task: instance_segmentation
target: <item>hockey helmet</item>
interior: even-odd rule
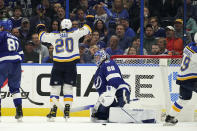
[[[197,42],[197,31],[194,36],[194,40],[196,44]]]
[[[63,19],[61,22],[61,28],[62,30],[66,29],[70,29],[72,27],[72,23],[70,19]]]
[[[94,58],[97,66],[98,66],[105,60],[109,58],[109,55],[103,50],[99,50],[94,54]]]

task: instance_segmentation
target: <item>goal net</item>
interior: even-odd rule
[[[131,99],[139,98],[139,101],[129,103],[132,105],[136,102],[135,106],[139,106],[139,105],[143,108],[150,108],[158,110],[162,120],[162,115],[168,112],[171,106],[171,104],[177,100],[179,96],[179,87],[176,83],[176,77],[177,77],[181,62],[182,62],[182,56],[158,56],[150,55],[152,56],[145,55],[141,56],[135,55],[137,56],[121,55],[116,55],[111,57],[119,66],[120,68],[125,81],[129,83],[131,87]],[[187,119],[191,119],[189,121],[192,121],[191,118],[186,118],[189,117],[187,113],[186,112],[187,116],[184,116],[184,120],[182,121],[188,121]],[[194,110],[189,109],[191,116],[192,118],[194,114]],[[192,106],[194,105],[190,105],[189,108],[196,108]],[[194,99],[197,100],[197,98]]]

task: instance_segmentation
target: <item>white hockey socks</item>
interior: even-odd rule
[[[184,106],[190,101],[188,100],[178,99],[172,106],[170,110],[169,115],[172,116],[176,117],[181,111]]]
[[[67,104],[69,104],[71,108],[72,105],[73,99],[73,89],[72,85],[66,84],[64,84],[63,87],[64,101],[65,106]]]
[[[50,101],[50,108],[53,108],[54,104],[52,99],[54,96],[57,100],[58,101],[59,101],[59,97],[61,89],[61,86],[59,85],[57,86],[52,86],[51,88]]]

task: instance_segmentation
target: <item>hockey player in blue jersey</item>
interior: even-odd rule
[[[179,92],[179,98],[172,106],[169,113],[166,117],[165,122],[167,122],[163,125],[175,125],[178,121],[176,118],[180,113],[183,107],[189,102],[192,97],[192,91],[197,92],[197,53],[197,33],[195,33],[194,40],[196,42],[193,42],[187,45],[184,49],[183,54],[183,58],[180,70],[178,74],[176,83],[179,85],[180,85]]]
[[[22,101],[20,92],[19,87],[20,89],[21,73],[21,62],[23,59],[23,52],[21,48],[20,49],[20,44],[17,37],[13,36],[12,34],[7,31],[5,31],[5,29],[9,30],[10,28],[10,26],[6,24],[7,25],[2,24],[5,22],[0,21],[0,92],[4,82],[8,77],[8,81],[9,91],[11,92],[13,99],[14,104],[16,108],[16,114],[15,118],[20,121],[21,120],[23,115],[22,108]],[[0,110],[1,108],[1,99],[0,101]]]
[[[127,103],[129,103],[130,99],[130,87],[123,79],[119,68],[117,64],[112,60],[110,60],[108,54],[103,50],[98,50],[95,54],[95,60],[98,67],[98,68],[95,74],[94,83],[99,96],[98,100],[94,107],[91,118],[93,119],[90,119],[94,122],[101,121],[107,121],[109,117],[109,111],[110,107],[122,107]]]

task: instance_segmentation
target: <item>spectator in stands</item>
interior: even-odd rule
[[[146,27],[149,23],[150,13],[148,7],[144,7],[144,27]]]
[[[83,61],[84,59],[84,63],[95,63],[94,59],[94,55],[95,53],[99,48],[98,49],[97,45],[94,45],[90,46],[90,47],[82,56]]]
[[[136,48],[135,48],[131,46],[130,48],[129,46],[129,49],[126,55],[137,55],[137,51]]]
[[[159,55],[160,54],[160,50],[159,45],[155,44],[153,44],[152,47],[151,51],[151,55]]]
[[[85,16],[88,15],[93,15],[94,17],[95,13],[95,10],[94,10],[88,6],[88,0],[79,0],[77,5],[76,8],[75,8],[71,11],[70,16],[73,18],[78,17],[74,15],[77,14],[77,10],[80,9],[82,9],[84,12]]]
[[[41,0],[41,3],[45,8],[46,13],[45,14],[47,17],[52,18],[54,14],[53,10],[51,6],[53,5],[51,3],[50,5],[50,0]]]
[[[92,40],[91,38],[90,46],[95,45],[96,45],[101,49],[107,48],[105,47],[107,46],[106,43],[100,40],[100,36],[99,32],[95,30],[95,31],[92,32]]]
[[[154,30],[151,24],[148,24],[145,29],[144,41],[143,42],[143,47],[147,50],[148,54],[151,54],[151,49],[153,44],[156,44],[156,40],[154,36]]]
[[[100,40],[104,40],[106,38],[107,34],[107,29],[105,24],[104,21],[100,20],[96,21],[96,23],[94,25],[94,30],[98,31],[100,35]]]
[[[92,38],[92,34],[87,34],[89,35],[84,36],[83,42],[82,42],[86,48],[89,48],[90,47],[90,43]]]
[[[20,42],[20,45],[23,51],[24,51],[25,47],[25,43],[23,39],[22,39],[18,28],[13,28],[11,31],[12,34],[17,37]]]
[[[78,29],[79,28],[79,24],[77,20],[73,20],[72,23],[72,28]]]
[[[95,7],[96,12],[95,16],[95,20],[94,22],[95,24],[98,20],[102,20],[105,24],[108,20],[108,17],[106,13],[101,4],[97,4]]]
[[[41,1],[39,0],[18,0],[18,3],[17,4],[21,7],[23,16],[24,17],[30,18],[31,17],[34,15],[36,15],[36,7],[39,3],[40,4]]]
[[[53,45],[50,45],[48,50],[49,52],[49,56],[48,56],[44,58],[43,57],[42,63],[53,63],[53,52],[54,48]]]
[[[196,33],[194,32],[197,32],[197,20],[196,20],[191,17],[190,16],[187,20],[186,25],[186,29],[192,36]]]
[[[183,46],[184,48],[183,44],[183,40],[180,38],[176,38],[175,35],[175,31],[174,27],[170,26],[167,26],[166,29],[166,43],[167,41],[166,46],[167,51],[168,49],[169,54],[176,55],[182,55],[183,51]]]
[[[196,5],[192,5],[192,1],[194,0],[186,0],[186,2],[187,6],[186,4],[187,10],[186,14],[187,13],[186,15],[187,17],[188,18],[192,17],[193,18],[197,21],[197,6]],[[183,18],[184,14],[184,6],[180,6],[178,9],[177,13],[175,17],[178,18]]]
[[[77,12],[77,18],[79,25],[80,29],[84,24],[86,24],[87,21],[86,20],[84,11],[82,9],[78,9]]]
[[[119,38],[117,36],[113,35],[112,35],[109,42],[109,47],[107,47],[105,51],[111,56],[112,55],[123,55],[124,52],[121,48],[120,50],[118,46],[119,42]]]
[[[158,22],[159,22],[157,17],[150,17],[149,22],[153,27],[154,31],[154,36],[157,37],[165,37],[165,29],[161,27],[160,27]]]
[[[84,53],[88,50],[84,44],[82,43],[80,43],[79,46],[80,59],[80,63],[85,63],[83,57]]]
[[[39,63],[39,54],[35,52],[34,51],[34,43],[32,41],[28,41],[25,46],[24,55],[24,61],[22,62],[27,63]]]
[[[139,37],[135,37],[133,38],[132,47],[134,47],[136,49],[137,53],[137,55],[140,55],[140,50],[141,52],[140,45],[140,38]],[[148,55],[148,54],[145,48],[143,48],[143,54],[141,55]]]
[[[57,20],[53,20],[50,30],[50,32],[55,33],[59,33],[60,29],[60,25],[58,21]]]
[[[34,51],[38,53],[39,54],[39,58],[42,62],[43,58],[44,58],[49,56],[49,52],[47,47],[43,45],[42,45],[41,41],[40,41],[37,33],[36,33],[32,35],[32,41],[34,44]]]
[[[182,0],[165,0],[164,5],[161,11],[161,17],[175,17],[177,13],[178,8],[181,6],[182,6]]]
[[[63,7],[59,7],[61,8],[58,8],[57,13],[57,19],[60,23],[64,18],[65,20],[65,11]]]
[[[12,20],[13,28],[20,27],[21,26],[22,18],[23,20],[21,9],[18,5],[17,7],[15,7],[13,11],[15,11],[13,13],[13,17],[10,18],[11,22]]]
[[[101,2],[100,4],[101,4],[108,16],[111,20],[116,20],[116,21],[120,19],[121,18],[129,18],[129,15],[127,10],[125,8],[124,10],[123,0],[114,0],[112,7],[112,8],[110,11],[105,4]]]
[[[46,11],[44,6],[40,4],[36,7],[36,11],[37,15],[32,17],[31,17],[30,21],[31,27],[31,31],[34,31],[35,33],[35,29],[36,25],[40,24],[41,23],[46,25],[46,26],[48,30],[51,24],[51,19],[50,18],[45,16]]]
[[[133,29],[129,27],[129,20],[126,18],[122,18],[120,21],[120,23],[124,26],[125,30],[125,35],[126,37],[130,37],[132,40],[134,36],[135,37],[136,34],[135,33]]]
[[[60,3],[54,3],[53,6],[53,10],[52,8],[53,12],[53,16],[52,17],[51,16],[52,20],[57,20],[58,18],[58,9],[62,7]]]
[[[0,0],[0,7],[1,19],[0,20],[8,20],[11,16],[12,18],[12,14],[13,14],[11,10],[6,7],[5,6],[4,0]]]
[[[20,35],[22,40],[24,40],[24,42],[25,42],[31,39],[32,31],[30,31],[30,23],[29,19],[25,18],[23,18],[21,23],[21,27],[19,29]]]
[[[125,34],[125,30],[123,25],[120,24],[116,26],[116,35],[118,36],[119,40],[119,44],[118,45],[119,49],[122,49],[124,51],[126,49],[130,46],[131,38],[130,37],[126,37]]]
[[[166,38],[162,37],[159,37],[157,40],[157,45],[159,45],[160,50],[160,54],[165,55],[163,54],[168,54],[168,50],[166,48]]]
[[[175,33],[175,37],[177,38],[181,38],[183,40],[184,39],[183,30],[183,20],[181,19],[176,19],[174,23]],[[184,46],[185,46],[192,41],[191,36],[187,31],[186,33],[186,40],[184,44]]]
[[[130,19],[129,23],[130,21],[130,26],[132,27],[135,32],[137,32],[138,28],[139,30],[140,24],[140,0],[135,0],[134,2],[128,11],[129,13],[129,19],[130,17],[129,21]]]
[[[129,10],[129,8],[133,5],[134,1],[135,0],[123,0],[123,7],[128,10]]]

